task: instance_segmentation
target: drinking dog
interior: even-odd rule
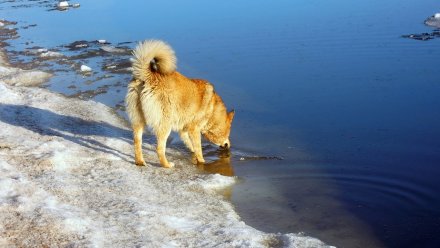
[[[129,84],[126,99],[126,108],[133,129],[135,156],[135,164],[140,166],[146,165],[142,153],[142,136],[145,126],[151,127],[157,139],[157,152],[161,165],[168,168],[175,165],[168,161],[165,155],[166,142],[172,130],[178,132],[182,140],[194,155],[197,163],[204,163],[201,144],[201,134],[210,142],[224,148],[230,148],[231,144],[229,138],[231,125],[234,115],[234,111],[228,112],[220,96],[215,92],[212,84],[205,80],[199,79],[190,79],[176,71],[176,57],[172,48],[163,41],[155,40],[148,40],[138,44],[133,53],[134,58],[132,64],[133,78]]]

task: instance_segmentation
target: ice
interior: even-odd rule
[[[426,25],[437,28],[440,28],[440,13],[437,13],[432,16],[426,19],[425,22]]]
[[[89,66],[83,65],[81,65],[80,70],[83,72],[91,72],[92,70]]]
[[[45,51],[47,52],[42,52],[40,55],[40,57],[44,58],[48,58],[52,57],[56,58],[57,57],[63,57],[64,55],[62,53],[50,51]]]
[[[188,159],[178,159],[178,152],[170,148],[166,151],[176,167],[172,169],[161,168],[153,146],[145,144],[144,153],[148,166],[138,167],[133,164],[133,151],[131,131],[126,122],[105,105],[91,101],[68,98],[41,88],[22,87],[6,84],[2,77],[0,81],[0,186],[0,246],[9,247],[66,247],[168,247],[172,246],[181,247],[327,247],[322,242],[314,238],[296,234],[272,234],[259,231],[242,222],[231,204],[215,191],[235,184],[235,178],[218,175],[201,174]],[[15,85],[19,85],[25,71],[12,68],[0,67],[0,71],[15,70]]]
[[[22,86],[37,86],[42,84],[48,81],[52,76],[52,74],[44,72],[31,70],[24,70],[16,68],[9,68],[0,66],[0,81],[11,85]]]
[[[223,176],[219,174],[212,174],[214,175],[209,175],[200,180],[197,180],[196,183],[204,188],[204,189],[209,190],[216,190],[226,188],[232,186],[236,181],[235,177],[231,177]]]
[[[61,1],[58,3],[58,7],[65,8],[65,7],[69,7],[69,3],[66,1]]]
[[[104,51],[111,53],[124,53],[128,51],[126,49],[118,48],[117,48],[113,46],[107,45],[103,45],[105,46],[101,46],[100,49],[102,49]]]

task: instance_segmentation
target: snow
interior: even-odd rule
[[[91,72],[92,70],[89,66],[83,65],[81,65],[80,70],[83,72]]]
[[[126,50],[121,48],[117,48],[113,46],[107,45],[103,45],[105,46],[101,46],[100,49],[102,49],[104,51],[111,53],[122,53],[126,52]]]
[[[195,183],[203,187],[204,189],[209,190],[216,190],[226,188],[232,186],[236,181],[236,179],[232,177],[223,176],[218,174],[214,174],[214,175],[205,176],[203,179],[197,180],[196,179]]]
[[[0,81],[11,85],[22,86],[35,86],[40,85],[46,82],[51,78],[52,74],[44,72],[32,70],[24,70],[16,68],[9,68],[0,66]]]
[[[140,167],[134,166],[131,133],[126,122],[105,105],[91,101],[68,98],[45,89],[15,86],[5,83],[2,76],[0,80],[0,167],[0,246],[11,247],[47,246],[54,247],[64,246],[79,247],[214,247],[264,247],[275,246],[298,247],[327,247],[320,240],[298,234],[270,234],[259,231],[242,222],[231,204],[214,190],[231,186],[237,179],[218,175],[202,174],[190,163],[190,159],[177,159],[178,152],[170,148],[166,153],[177,166],[172,169],[160,168],[153,145],[145,144],[144,153],[148,166]],[[15,70],[15,85],[20,85],[19,80],[26,71],[0,66],[0,71]]]
[[[440,28],[440,13],[435,13],[434,15],[426,19],[425,22],[426,25],[436,28]]]
[[[58,7],[69,7],[69,3],[66,1],[62,1],[58,3]]]
[[[40,57],[46,58],[51,57],[60,57],[65,56],[61,53],[52,51],[45,51],[47,52],[42,52],[40,55]]]

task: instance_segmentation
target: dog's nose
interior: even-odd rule
[[[220,146],[220,147],[224,149],[228,149],[229,147],[229,143],[224,143],[224,144]]]

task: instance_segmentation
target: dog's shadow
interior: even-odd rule
[[[77,117],[62,115],[43,109],[22,105],[0,104],[0,121],[16,126],[20,126],[41,135],[62,137],[64,139],[88,148],[114,155],[126,161],[131,156],[109,146],[104,143],[92,138],[92,136],[97,136],[121,139],[131,143],[131,131],[116,127],[104,122],[100,122],[85,120]]]

